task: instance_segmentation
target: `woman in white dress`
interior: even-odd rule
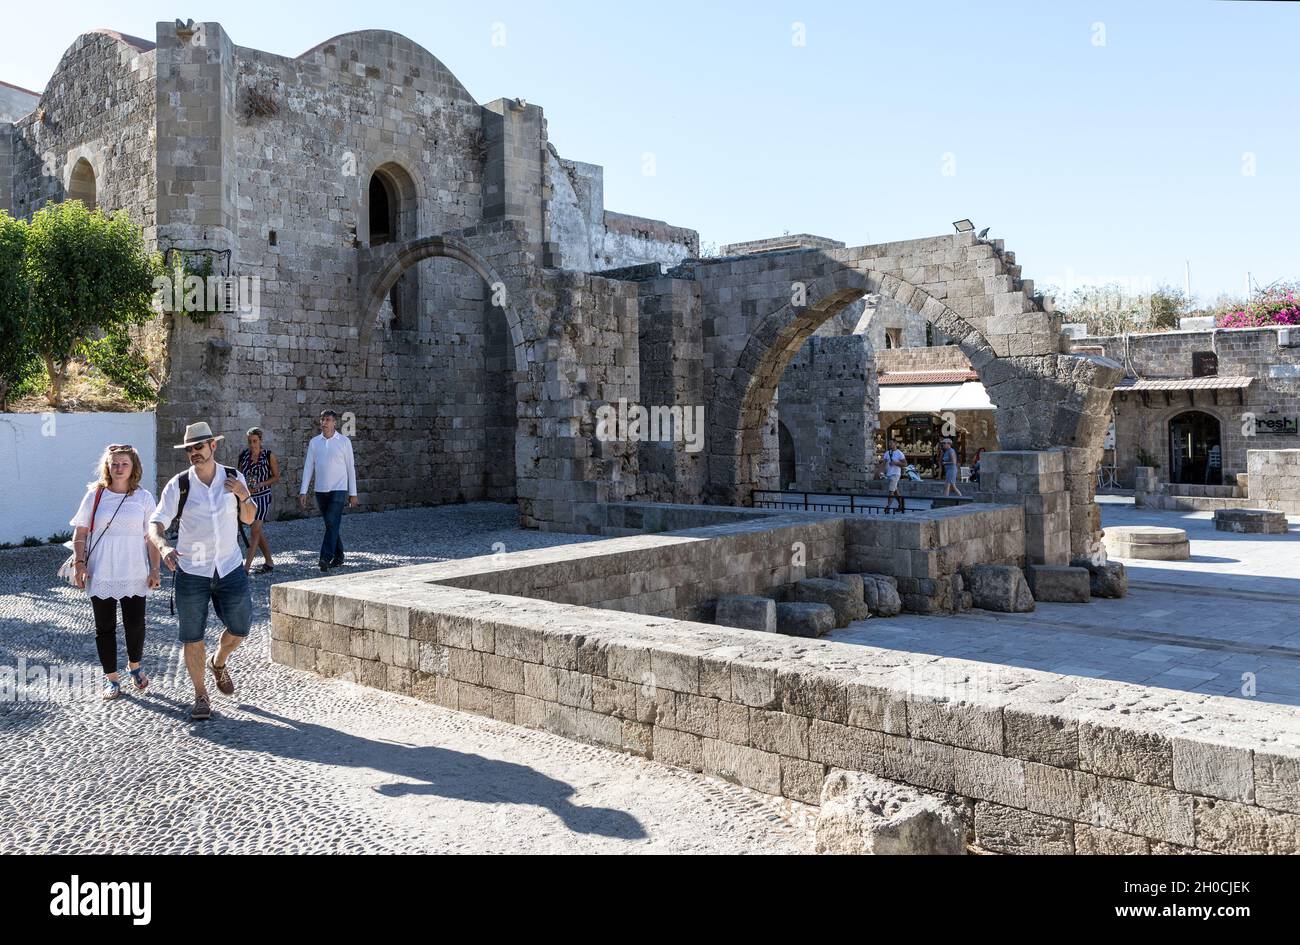
[[[152,494],[139,486],[143,470],[138,454],[131,445],[114,444],[107,447],[97,466],[96,479],[90,483],[76,515],[69,523],[75,527],[74,540],[76,585],[88,591],[95,616],[97,649],[106,678],[103,697],[110,700],[121,696],[117,649],[117,611],[120,604],[128,654],[128,671],[137,690],[147,689],[150,680],[141,667],[145,632],[145,602],[150,589],[160,587],[159,552],[147,539],[148,521],[156,506]]]

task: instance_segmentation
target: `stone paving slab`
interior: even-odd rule
[[[799,804],[647,760],[275,664],[269,660],[268,581],[255,577],[255,620],[250,640],[231,660],[238,688],[235,701],[214,694],[214,719],[201,724],[188,721],[190,689],[163,596],[150,600],[146,663],[157,675],[150,694],[101,703],[90,610],[83,596],[53,579],[62,548],[0,551],[0,666],[90,664],[94,685],[88,699],[72,703],[0,703],[0,824],[0,853],[155,852],[334,852],[361,853],[440,852],[811,852],[809,811]],[[345,516],[351,580],[362,570],[491,552],[498,541],[508,550],[585,541],[586,537],[518,530],[515,507],[480,504]],[[313,575],[319,520],[270,525],[272,547],[300,549],[277,555],[276,582]]]

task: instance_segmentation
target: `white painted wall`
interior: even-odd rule
[[[129,443],[137,449],[144,467],[142,485],[153,493],[156,479],[156,414],[148,413],[0,413],[0,542],[20,542],[26,535],[46,539],[53,533],[70,530],[68,522],[76,512],[87,483],[94,478],[94,467],[105,446],[111,443]]]

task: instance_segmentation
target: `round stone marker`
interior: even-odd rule
[[[1149,526],[1117,526],[1105,528],[1103,540],[1109,554],[1123,558],[1165,560],[1187,560],[1190,556],[1190,546],[1185,530],[1171,527]]]

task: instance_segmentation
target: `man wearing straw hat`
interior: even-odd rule
[[[205,682],[205,663],[221,693],[233,696],[235,686],[226,665],[231,654],[244,641],[250,629],[252,613],[251,591],[238,542],[240,523],[250,524],[258,512],[244,477],[236,469],[215,463],[216,443],[225,437],[213,435],[206,421],[187,425],[183,441],[173,448],[185,450],[190,467],[167,482],[150,522],[150,537],[168,568],[174,573],[174,587],[179,625],[179,638],[184,647],[185,663],[196,693],[191,718],[199,721],[211,717],[211,706]],[[225,628],[214,656],[207,660],[204,640],[209,602]],[[165,532],[176,518],[180,518],[175,547],[170,545]]]

